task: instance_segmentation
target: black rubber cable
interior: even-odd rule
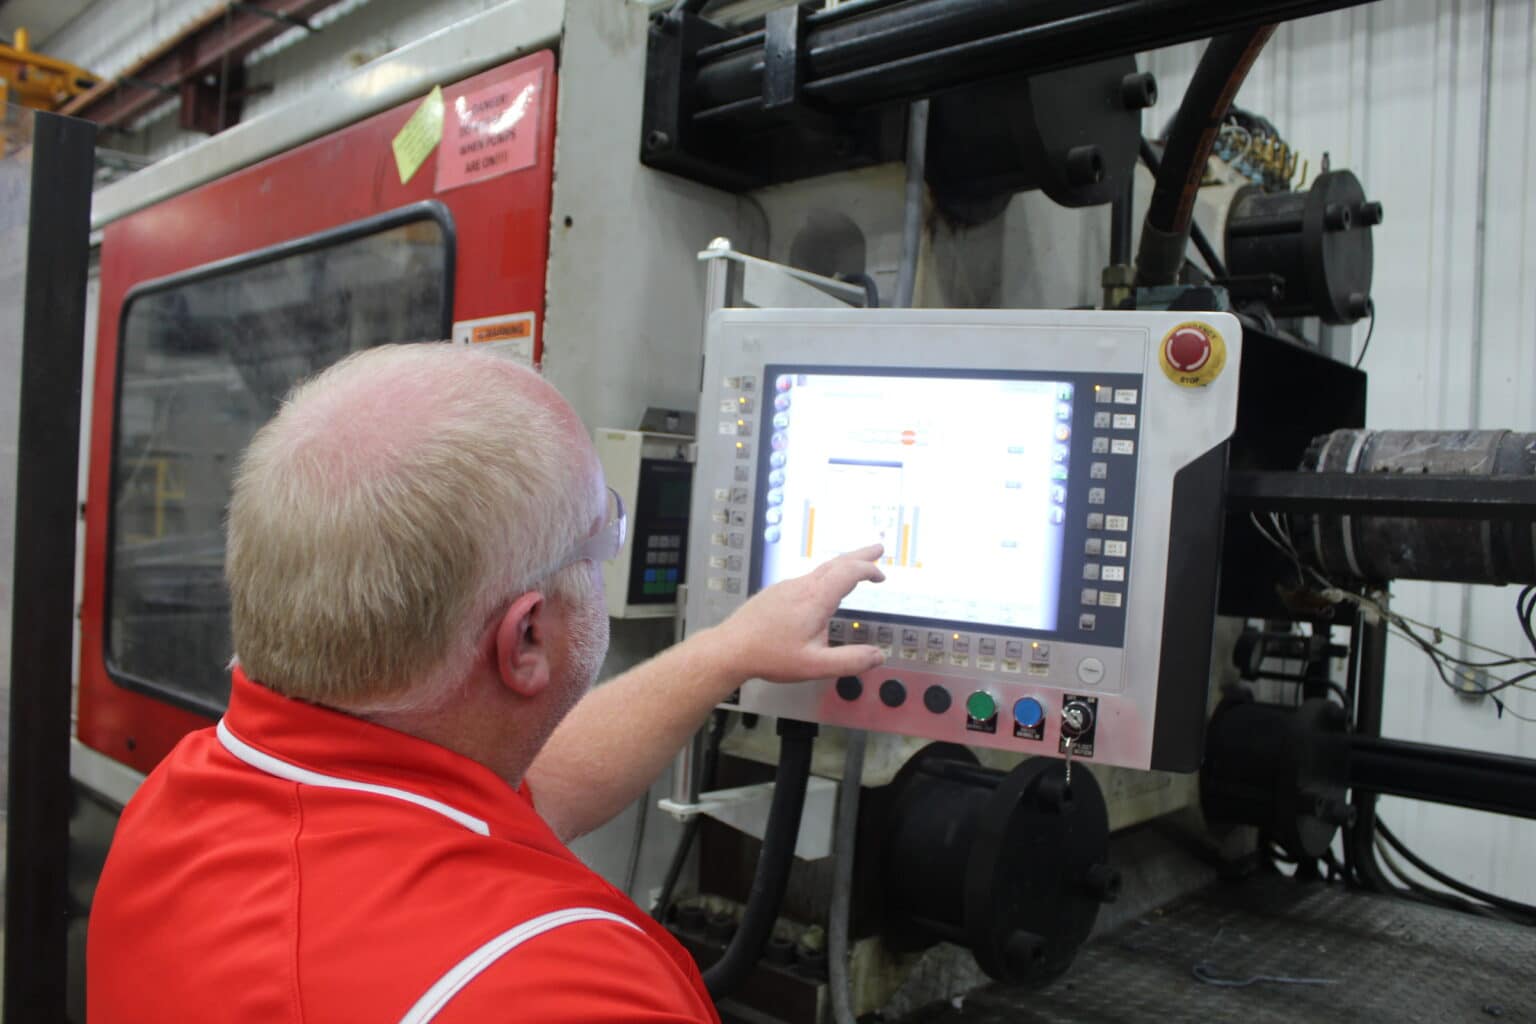
[[[1142,287],[1175,284],[1191,230],[1195,200],[1222,124],[1252,64],[1276,28],[1272,24],[1215,36],[1207,47],[1181,103],[1169,135],[1143,227],[1137,258],[1137,285]]]
[[[1213,277],[1220,279],[1228,276],[1227,269],[1204,231],[1197,222],[1191,220],[1189,227],[1190,239],[1200,253]],[[1148,140],[1143,138],[1140,144],[1140,159],[1155,178],[1158,174],[1161,166],[1161,160]]]
[[[1455,891],[1493,907],[1500,909],[1527,919],[1527,923],[1536,923],[1536,906],[1507,898],[1483,891],[1449,876],[1430,865],[1415,854],[1400,841],[1379,818],[1376,822],[1376,831],[1392,848],[1415,868],[1433,880]]]
[[[782,742],[761,852],[742,920],[722,957],[702,974],[711,997],[717,1000],[734,990],[758,963],[773,931],[789,879],[809,779],[816,724],[781,718],[777,728]]]

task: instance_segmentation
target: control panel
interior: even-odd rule
[[[689,556],[688,630],[716,625],[757,590],[803,573],[845,551],[880,542],[885,582],[857,586],[830,625],[830,644],[871,644],[883,651],[885,664],[861,676],[782,685],[750,680],[733,700],[743,710],[1037,754],[1065,755],[1136,768],[1196,769],[1204,720],[1220,545],[1226,442],[1235,426],[1240,327],[1230,315],[1204,313],[903,310],[723,310],[713,315],[708,330]]]
[[[605,596],[609,616],[616,618],[657,618],[675,615],[680,585],[685,584],[693,466],[689,460],[690,435],[599,428],[592,436],[607,482],[618,493],[629,518],[628,535],[614,565],[605,570]]]

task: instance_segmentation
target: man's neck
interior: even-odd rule
[[[371,722],[443,747],[483,765],[513,787],[519,786],[543,738],[527,735],[529,730],[517,728],[535,716],[533,708],[508,706],[514,701],[500,688],[481,680],[472,680],[443,707],[427,710],[370,712],[362,716]]]

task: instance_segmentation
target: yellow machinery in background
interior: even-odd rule
[[[52,111],[99,83],[99,77],[75,65],[32,51],[26,30],[17,28],[11,45],[0,44],[0,103],[13,102],[36,109]]]

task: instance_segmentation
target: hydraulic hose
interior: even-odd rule
[[[1255,59],[1276,28],[1272,24],[1213,37],[1204,53],[1182,101],[1169,134],[1142,231],[1138,252],[1136,284],[1144,287],[1174,284],[1184,259],[1197,194],[1220,127]]]
[[[782,741],[773,792],[761,852],[742,920],[722,957],[702,974],[708,990],[717,1001],[735,989],[759,961],[775,926],[787,887],[809,779],[816,724],[780,718],[777,729]]]
[[[1190,239],[1200,253],[1212,275],[1217,278],[1225,278],[1228,270],[1196,219],[1191,219],[1189,226]],[[1155,178],[1158,174],[1161,166],[1161,160],[1146,137],[1140,140],[1140,159]],[[1129,252],[1129,240],[1125,246]]]

